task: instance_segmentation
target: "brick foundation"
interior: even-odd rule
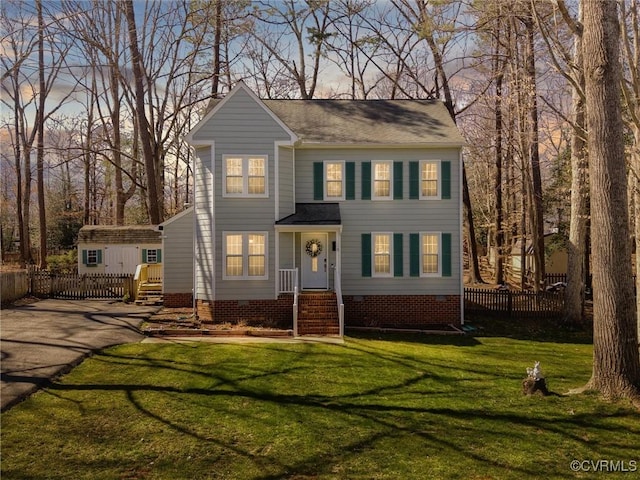
[[[193,298],[192,293],[163,293],[163,305],[168,308],[193,307]]]
[[[460,295],[369,295],[367,296],[344,296],[345,312],[345,326],[355,326],[389,328],[430,328],[434,326],[450,325],[461,326],[461,312]],[[239,300],[210,301],[197,300],[196,305],[198,317],[203,323],[228,323],[236,325],[258,326],[287,329],[293,329],[292,295],[284,294],[277,299],[257,300]]]
[[[460,295],[368,295],[366,296],[344,296],[343,300],[345,307],[345,326],[377,327],[386,328],[415,328],[432,327],[436,325],[450,325],[461,326],[461,308]]]
[[[197,300],[196,307],[198,318],[204,323],[228,323],[236,325],[258,326],[274,328],[293,329],[293,316],[292,309],[294,297],[290,294],[283,294],[276,299],[256,300],[229,300],[209,301]]]

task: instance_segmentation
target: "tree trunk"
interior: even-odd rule
[[[39,214],[39,229],[40,237],[39,268],[46,269],[47,263],[46,259],[47,253],[47,237],[44,182],[44,115],[46,95],[44,53],[44,24],[42,10],[42,1],[38,0],[36,4],[38,21],[38,61],[39,81],[38,104],[38,111],[36,114],[36,126],[38,139],[37,146],[37,194]]]
[[[135,102],[136,110],[135,114],[137,119],[140,141],[142,145],[143,154],[146,171],[147,187],[147,197],[148,201],[150,222],[157,225],[162,222],[158,184],[158,175],[155,164],[153,142],[151,137],[150,126],[145,111],[144,85],[143,81],[144,77],[142,59],[138,46],[137,33],[133,4],[133,0],[126,0],[124,3],[125,13],[128,25],[129,43],[132,59],[132,64],[135,83]]]
[[[584,99],[584,77],[582,47],[582,30],[574,27],[574,54],[573,59],[575,84],[572,91],[572,125],[573,129],[571,144],[571,210],[568,252],[567,287],[565,291],[564,320],[570,324],[576,324],[582,321],[584,308],[586,277],[586,243],[588,215],[588,198],[589,194],[588,173],[588,161],[586,147],[586,133]],[[580,8],[578,22],[582,21],[582,13]]]
[[[213,47],[214,51],[213,56],[213,68],[212,91],[212,98],[219,98],[219,88],[221,69],[221,52],[222,18],[222,0],[215,0],[215,12],[214,10],[215,19],[214,43]]]
[[[502,89],[504,77],[504,69],[505,63],[500,60],[500,27],[499,22],[495,32],[496,38],[496,45],[494,55],[494,73],[496,85],[494,110],[495,120],[495,170],[494,183],[495,195],[495,246],[496,252],[495,275],[495,282],[498,284],[504,284],[504,238],[503,215],[502,183],[503,157],[502,142],[503,144],[502,133],[503,129],[502,122]]]
[[[640,399],[640,363],[636,322],[636,308],[633,291],[628,213],[626,171],[620,94],[621,70],[619,59],[620,28],[616,3],[591,0],[584,3],[584,27],[583,46],[590,169],[593,286],[594,290],[594,341],[593,372],[587,388],[598,390],[606,397],[631,397],[635,400]]]
[[[531,224],[533,253],[535,269],[534,274],[534,290],[537,291],[541,289],[545,274],[544,255],[544,223],[543,206],[542,185],[540,165],[539,146],[537,96],[534,41],[534,24],[531,14],[531,7],[528,3],[529,15],[524,22],[526,28],[527,42],[525,65],[525,72],[527,79],[529,101],[528,102],[529,119],[530,123],[529,128],[530,139],[529,146],[529,155],[531,170],[531,186],[532,214],[530,220]]]

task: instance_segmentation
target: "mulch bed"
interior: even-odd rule
[[[202,335],[225,336],[248,336],[275,337],[292,336],[292,330],[283,330],[238,324],[222,323],[203,323],[195,319],[192,308],[169,308],[163,307],[146,321],[142,328],[144,334],[150,336],[197,336]]]

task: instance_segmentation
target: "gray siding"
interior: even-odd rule
[[[199,260],[198,273],[198,298],[221,300],[242,300],[274,298],[277,273],[275,262],[275,242],[274,223],[276,219],[275,196],[275,141],[290,141],[289,135],[246,91],[240,89],[221,106],[216,113],[198,131],[194,138],[195,142],[215,141],[214,168],[207,173],[214,178],[213,192],[199,179],[196,200],[199,229],[197,255]],[[251,281],[245,280],[222,280],[222,251],[223,232],[238,232],[268,232],[268,279]],[[222,196],[222,156],[231,154],[244,155],[266,155],[268,159],[268,198],[231,198]],[[215,235],[211,237],[212,224],[210,204],[214,200]],[[211,157],[201,159],[204,170],[210,169]],[[215,297],[208,290],[212,281],[212,274],[215,285]],[[285,201],[290,201],[293,192],[291,187],[288,196],[285,189]],[[285,154],[282,161],[292,163],[292,157]],[[279,189],[286,187],[280,182]]]
[[[460,219],[459,149],[393,149],[367,150],[333,149],[315,150],[297,150],[296,155],[296,202],[313,202],[313,162],[328,160],[352,161],[356,163],[356,199],[339,202],[343,228],[342,237],[342,290],[344,295],[403,294],[431,294],[440,295],[461,293],[460,265]],[[418,278],[409,276],[409,234],[428,231],[452,233],[452,276],[444,278]],[[403,277],[377,278],[362,277],[361,262],[361,233],[386,232],[403,234]],[[361,200],[361,161],[386,160],[403,161],[403,185],[404,199],[384,201]],[[409,200],[409,162],[429,159],[451,161],[451,200]]]
[[[214,300],[214,295],[212,284],[214,272],[213,231],[214,226],[211,201],[213,197],[212,187],[213,173],[211,169],[211,161],[212,147],[197,148],[195,167],[195,200],[196,228],[195,232],[196,238],[195,250],[196,256],[196,298],[203,300]]]
[[[278,220],[294,213],[295,213],[294,168],[294,150],[290,148],[279,147],[279,205]]]
[[[163,267],[164,271],[163,278],[163,288],[165,293],[191,293],[193,286],[193,267],[194,259],[193,226],[194,218],[193,209],[163,224]]]
[[[214,140],[219,141],[223,139],[235,139],[239,141],[241,146],[250,146],[254,141],[258,144],[268,142],[273,143],[274,140],[289,140],[289,135],[246,91],[239,89],[221,106],[214,116],[210,118],[193,136],[194,143]]]

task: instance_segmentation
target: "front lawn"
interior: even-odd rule
[[[462,479],[593,478],[593,472],[572,473],[570,462],[576,460],[639,461],[640,419],[627,402],[606,403],[594,395],[526,397],[521,392],[525,369],[539,359],[551,390],[560,394],[585,383],[590,376],[591,346],[583,343],[538,341],[501,337],[388,336],[377,338],[373,336],[347,337],[345,345],[305,344],[135,344],[113,348],[91,358],[47,389],[2,415],[2,479],[280,479],[397,479],[458,478]],[[634,473],[604,473],[602,478],[630,478]]]

